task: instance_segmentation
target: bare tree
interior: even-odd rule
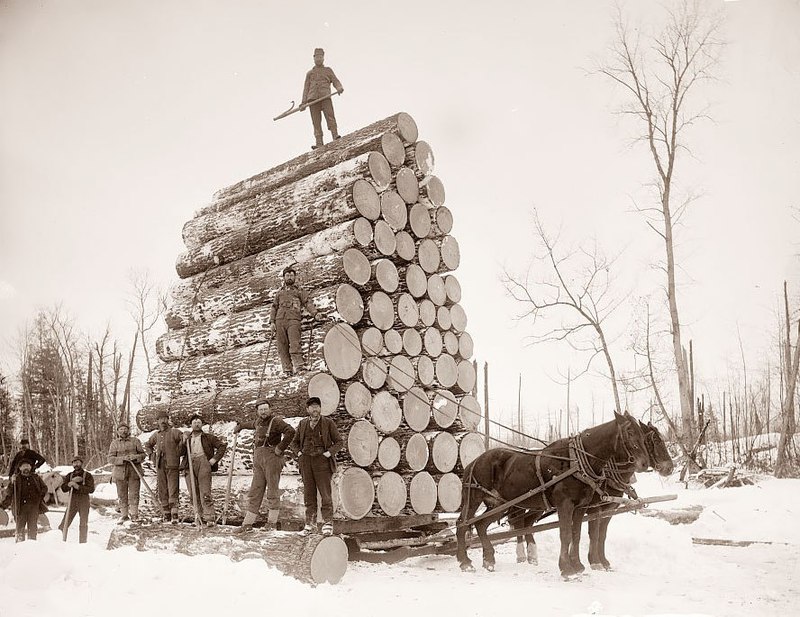
[[[534,210],[534,229],[543,252],[535,258],[546,269],[532,280],[530,269],[523,278],[505,273],[504,282],[511,296],[526,307],[519,318],[530,321],[536,332],[529,338],[529,343],[566,342],[575,350],[586,354],[588,358],[584,367],[576,377],[585,374],[591,367],[594,360],[600,356],[604,357],[617,411],[622,409],[618,384],[618,374],[613,361],[605,325],[608,318],[625,301],[624,297],[614,296],[611,292],[611,271],[616,259],[607,259],[595,243],[562,254],[557,248],[558,238],[548,234]],[[558,319],[557,325],[552,324],[551,317]]]
[[[692,199],[677,200],[675,182],[679,151],[687,150],[685,140],[687,130],[700,120],[708,117],[706,108],[693,105],[694,95],[702,83],[713,79],[721,47],[719,36],[721,20],[718,16],[704,14],[697,0],[685,0],[674,10],[668,10],[665,29],[645,43],[640,42],[637,29],[631,29],[619,10],[616,20],[616,38],[612,46],[612,59],[598,69],[599,73],[609,78],[622,89],[628,102],[620,112],[634,118],[644,131],[640,139],[646,145],[656,171],[654,186],[658,198],[655,207],[638,207],[651,229],[663,240],[665,255],[666,293],[671,324],[672,345],[678,380],[682,430],[686,438],[691,439],[693,432],[693,405],[689,372],[681,337],[681,325],[676,289],[675,230]]]
[[[800,368],[800,320],[798,320],[797,334],[793,353],[791,339],[791,326],[787,285],[784,281],[784,302],[786,326],[786,339],[784,345],[784,376],[783,381],[785,392],[783,399],[781,422],[781,430],[774,473],[778,477],[787,477],[791,470],[791,458],[790,447],[796,430],[794,412],[795,414],[794,404],[797,381]]]
[[[127,301],[130,314],[136,325],[136,335],[131,353],[135,353],[137,341],[140,343],[145,360],[148,376],[151,370],[151,355],[149,335],[164,314],[166,307],[166,294],[153,283],[147,271],[132,271],[129,276],[131,287],[131,293]]]

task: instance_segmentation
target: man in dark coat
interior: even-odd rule
[[[68,529],[77,514],[80,514],[79,529],[79,543],[86,543],[88,536],[88,520],[90,505],[90,494],[94,492],[95,484],[92,474],[83,469],[83,459],[79,456],[75,456],[72,461],[73,471],[65,476],[61,487],[63,491],[71,493],[69,500],[69,507],[59,527],[63,532],[65,524]]]
[[[45,458],[29,447],[30,442],[26,437],[20,440],[20,448],[13,458],[9,466],[8,475],[13,479],[16,472],[21,461],[25,460],[29,461],[34,471],[40,467],[45,463]]]
[[[157,488],[164,520],[170,521],[174,524],[178,524],[179,482],[180,458],[182,454],[184,445],[183,434],[180,430],[169,426],[169,417],[166,412],[162,412],[157,419],[159,430],[152,434],[144,446],[147,454],[157,470]]]
[[[306,524],[303,533],[310,533],[314,531],[317,513],[317,494],[318,490],[322,502],[321,513],[323,519],[322,532],[325,536],[332,534],[333,509],[331,480],[336,467],[334,456],[343,446],[343,442],[338,432],[335,422],[329,418],[321,416],[321,403],[319,398],[311,397],[305,402],[309,416],[300,422],[291,446],[298,458],[298,463],[304,488],[304,500],[306,511]]]
[[[323,135],[321,117],[324,113],[327,126],[331,133],[334,140],[339,138],[331,95],[331,84],[340,95],[343,91],[343,87],[331,68],[324,66],[324,49],[316,48],[313,55],[315,65],[307,74],[305,80],[301,106],[301,110],[309,106],[315,138],[315,144],[311,149],[316,149],[323,145]],[[309,105],[311,102],[327,96],[324,100]]]
[[[276,293],[271,308],[272,333],[276,338],[277,348],[284,373],[287,377],[306,368],[301,349],[301,315],[303,307],[316,319],[318,313],[316,308],[310,301],[308,293],[296,284],[296,274],[293,267],[289,266],[283,270],[284,284]]]
[[[258,417],[254,421],[238,423],[233,431],[238,433],[242,428],[254,430],[253,477],[248,494],[248,504],[241,530],[243,532],[251,529],[256,521],[266,490],[268,513],[267,529],[276,528],[280,513],[279,485],[281,472],[285,463],[284,454],[295,435],[295,429],[286,423],[281,414],[273,413],[267,400],[262,399],[255,402]]]
[[[227,444],[212,433],[207,433],[202,430],[204,420],[198,413],[190,417],[191,432],[185,435],[186,445],[183,462],[181,466],[185,473],[189,468],[189,457],[191,457],[191,474],[194,478],[194,486],[190,486],[190,477],[186,477],[190,498],[194,506],[195,495],[198,497],[197,509],[202,511],[202,519],[208,527],[215,525],[215,519],[214,502],[211,490],[211,473],[218,470],[218,463],[224,455],[227,449]]]
[[[44,497],[47,493],[47,487],[38,475],[33,472],[33,467],[29,459],[24,459],[18,463],[14,479],[4,501],[0,506],[4,508],[11,507],[14,514],[16,526],[16,542],[26,541],[26,529],[27,531],[27,539],[36,540],[38,528],[37,526],[39,514],[48,511],[43,501]]]

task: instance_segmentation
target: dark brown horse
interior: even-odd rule
[[[643,433],[638,422],[627,413],[623,415],[616,413],[612,421],[586,430],[574,437],[557,441],[535,453],[524,452],[502,448],[491,449],[481,455],[465,468],[463,478],[462,508],[457,527],[457,556],[462,570],[473,570],[466,548],[465,537],[469,524],[474,524],[483,548],[483,567],[490,571],[495,568],[494,550],[486,534],[488,526],[511,512],[529,511],[525,519],[536,520],[553,508],[558,512],[561,544],[559,567],[562,575],[567,576],[584,570],[579,557],[580,528],[584,514],[596,494],[602,491],[603,469],[610,461],[631,466],[636,471],[647,470],[648,458]],[[471,521],[481,504],[493,513]]]

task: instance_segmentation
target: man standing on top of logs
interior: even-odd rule
[[[295,284],[296,274],[293,266],[288,266],[283,270],[284,284],[276,293],[271,308],[271,319],[273,336],[277,335],[277,347],[285,378],[291,376],[297,371],[304,371],[306,367],[301,350],[301,314],[303,306],[316,320],[318,312],[311,302],[307,292]]]
[[[45,458],[29,447],[30,441],[26,438],[20,439],[20,448],[11,461],[8,472],[8,476],[13,480],[20,464],[23,460],[27,460],[34,471],[40,467],[45,463]]]
[[[193,504],[196,495],[199,501],[196,507],[198,511],[202,510],[202,518],[207,527],[211,527],[215,525],[214,503],[211,488],[211,473],[218,470],[218,463],[224,455],[227,449],[227,443],[211,433],[207,433],[202,430],[203,420],[199,414],[195,414],[190,417],[191,432],[186,435],[186,449],[183,453],[187,460],[181,466],[185,473],[189,468],[188,457],[191,457],[191,470],[194,477],[194,488],[189,485],[189,494]]]
[[[322,532],[326,536],[333,534],[333,510],[331,481],[336,465],[334,454],[344,446],[334,421],[327,417],[321,416],[321,400],[316,397],[311,397],[305,402],[309,416],[301,420],[291,446],[297,457],[303,485],[306,522],[303,533],[312,533],[316,524],[317,510],[317,490],[321,499],[321,514],[323,519]]]
[[[254,430],[253,476],[248,495],[248,504],[243,523],[239,531],[244,532],[252,529],[257,519],[265,491],[267,495],[268,519],[265,529],[276,528],[280,512],[279,482],[282,469],[285,463],[284,454],[295,435],[295,429],[285,422],[281,414],[273,413],[267,400],[261,399],[255,402],[258,418],[251,422],[237,422],[234,431],[238,433],[242,428]]]
[[[331,68],[324,66],[324,49],[316,48],[313,55],[315,66],[307,73],[300,108],[302,110],[309,106],[316,143],[311,149],[320,148],[323,144],[323,137],[321,117],[324,113],[327,126],[331,133],[334,140],[339,138],[331,94],[331,84],[340,95],[343,91],[343,87]]]
[[[92,474],[83,469],[83,461],[81,457],[76,455],[72,460],[73,470],[64,478],[61,489],[66,492],[70,493],[68,509],[65,513],[59,529],[63,531],[65,527],[69,528],[76,514],[80,514],[79,527],[79,543],[86,543],[88,538],[88,520],[90,505],[90,495],[95,489],[95,483]]]
[[[171,521],[173,525],[178,523],[179,487],[179,477],[180,459],[184,445],[182,432],[178,429],[169,426],[169,417],[167,411],[162,411],[157,419],[158,429],[148,440],[145,445],[146,453],[153,463],[157,470],[157,487],[164,520]]]
[[[138,509],[139,505],[141,464],[146,458],[144,449],[139,439],[130,435],[130,428],[126,423],[120,423],[117,428],[117,437],[111,442],[108,454],[108,461],[112,466],[112,477],[116,486],[121,517],[120,523],[130,520],[135,522],[138,518]]]

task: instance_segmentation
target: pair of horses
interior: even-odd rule
[[[633,473],[647,471],[651,466],[664,476],[672,472],[672,463],[663,441],[655,426],[642,424],[627,413],[616,415],[611,421],[586,430],[574,437],[559,440],[538,451],[530,452],[504,448],[491,449],[479,456],[465,468],[463,476],[462,508],[457,525],[457,557],[462,570],[473,570],[466,548],[466,532],[473,524],[483,546],[483,567],[491,571],[495,567],[495,552],[487,533],[488,526],[508,515],[515,530],[529,527],[549,512],[557,512],[561,545],[559,565],[562,576],[567,577],[584,571],[579,555],[581,524],[588,508],[596,508],[602,512],[616,507],[616,503],[606,503],[602,499],[604,495],[620,496],[626,491]],[[590,522],[590,562],[593,567],[610,568],[604,546],[609,517]],[[536,548],[532,534],[525,534],[525,551],[522,547],[522,537],[518,537],[517,560],[537,563]],[[483,504],[487,507],[485,513],[475,518],[476,510]]]

